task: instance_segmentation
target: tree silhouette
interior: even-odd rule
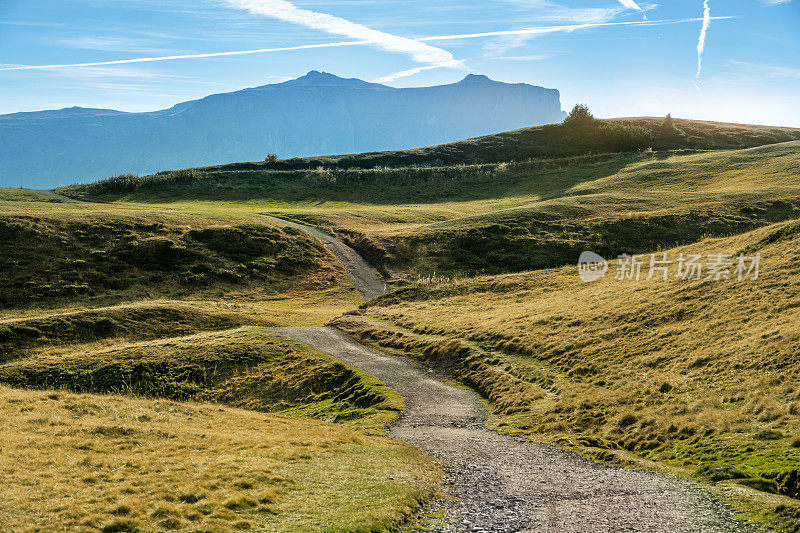
[[[564,121],[564,125],[571,127],[591,126],[596,124],[598,121],[592,114],[587,106],[583,104],[576,104]]]

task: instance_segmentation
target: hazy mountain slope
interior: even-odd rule
[[[434,87],[398,89],[313,71],[305,76],[288,82],[217,95],[177,105],[171,109],[147,113],[122,113],[108,110],[72,109],[0,116],[0,185],[46,187],[107,177],[124,172],[149,173],[161,170],[248,160],[261,160],[272,151],[284,157],[397,149],[430,145],[532,125],[560,122],[562,115],[558,91],[524,84],[507,84],[472,75],[455,84]]]

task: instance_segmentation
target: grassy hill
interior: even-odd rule
[[[360,298],[342,268],[324,247],[301,232],[275,226],[255,214],[242,212],[193,215],[158,209],[49,201],[26,191],[0,189],[0,409],[4,420],[3,457],[13,459],[0,474],[6,490],[0,503],[0,522],[5,529],[124,531],[311,531],[387,531],[402,523],[441,482],[439,466],[413,447],[379,436],[402,407],[402,399],[371,376],[264,328],[273,325],[320,325],[358,304]]]
[[[492,163],[508,161],[522,161],[534,158],[550,158],[581,154],[586,152],[615,151],[598,149],[601,145],[594,146],[586,144],[572,133],[568,127],[559,124],[528,128],[430,147],[407,150],[338,156],[290,159],[278,162],[275,167],[282,170],[313,169],[319,166],[341,168],[372,168],[377,166],[446,165]],[[638,126],[646,130],[652,135],[650,147],[654,150],[700,149],[705,150],[745,148],[800,139],[800,128],[787,128],[676,119],[674,128],[663,128],[664,118],[642,117],[606,120],[602,122],[612,125]],[[231,167],[225,165],[211,168],[225,169]]]
[[[170,216],[163,213],[81,209],[45,210],[40,203],[23,204],[23,208],[3,214],[0,225],[0,304],[4,307],[23,307],[64,302],[79,299],[83,302],[105,303],[147,296],[180,297],[203,294],[220,287],[243,290],[256,290],[263,293],[280,292],[288,287],[324,288],[336,285],[342,273],[321,245],[296,230],[271,226],[264,221],[213,221],[198,218]]]
[[[260,177],[262,184],[273,188],[281,182],[297,181],[298,176],[282,173],[289,171],[316,171],[319,175],[317,181],[344,185],[370,181],[370,174],[350,173],[329,175],[321,171],[414,168],[441,167],[527,161],[533,159],[549,159],[603,152],[609,153],[631,151],[649,148],[656,151],[741,149],[796,140],[800,140],[800,128],[771,127],[677,119],[672,126],[666,127],[662,118],[626,118],[595,122],[588,125],[574,126],[558,124],[528,128],[436,146],[398,151],[291,159],[266,162],[236,163],[176,171],[167,171],[144,177],[125,175],[91,184],[60,188],[62,192],[78,198],[119,197],[143,187],[153,188],[192,184],[197,181],[210,182],[205,192],[215,195],[214,187],[220,179],[234,183],[226,183],[226,189],[241,189],[241,178],[251,181]],[[616,138],[620,132],[627,134],[642,134],[645,144],[625,143]],[[404,181],[410,180],[406,171]]]
[[[498,273],[552,267],[575,262],[580,252],[591,248],[607,254],[643,251],[695,241],[705,235],[730,235],[797,216],[800,180],[795,169],[800,162],[800,142],[796,141],[738,150],[646,152],[579,156],[508,163],[457,166],[295,171],[223,171],[205,174],[186,184],[165,183],[146,185],[114,194],[98,194],[96,198],[122,204],[142,203],[189,213],[269,213],[320,227],[342,238],[388,275],[406,280],[434,273]],[[94,185],[66,190],[70,194],[90,194]]]
[[[800,490],[800,352],[800,299],[800,223],[791,220],[727,238],[706,238],[687,246],[664,250],[674,262],[681,254],[729,254],[735,259],[740,253],[763,256],[758,280],[687,281],[676,278],[676,264],[665,282],[659,274],[646,281],[650,257],[645,256],[641,282],[615,280],[618,262],[612,262],[605,280],[583,284],[574,266],[490,277],[420,283],[371,301],[363,310],[337,319],[334,324],[364,342],[444,367],[481,392],[491,402],[493,427],[509,434],[585,446],[597,457],[613,460],[618,449],[669,465],[705,481],[720,482],[729,495],[737,495],[733,483],[784,496],[760,510],[798,526]]]
[[[157,340],[127,342],[118,338],[112,343],[84,341],[79,343],[67,338],[56,344],[41,341],[13,359],[0,364],[0,382],[21,388],[64,389],[76,392],[111,393],[219,403],[264,412],[284,412],[336,421],[357,421],[360,426],[373,426],[375,430],[392,420],[402,407],[402,399],[370,376],[302,345],[271,333],[265,328],[246,327],[179,336],[177,331],[152,334]]]

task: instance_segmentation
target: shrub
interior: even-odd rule
[[[269,164],[274,163],[278,161],[278,155],[274,153],[269,153],[265,158],[265,163]]]

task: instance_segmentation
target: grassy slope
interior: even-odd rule
[[[3,457],[13,457],[20,468],[3,467],[3,483],[27,489],[4,491],[0,509],[0,523],[14,531],[65,524],[75,529],[105,528],[109,531],[176,529],[220,531],[249,528],[272,531],[381,531],[405,519],[440,482],[438,466],[408,445],[373,436],[400,411],[402,399],[371,376],[265,329],[263,325],[320,325],[361,301],[340,265],[319,244],[301,233],[272,226],[250,213],[220,211],[196,216],[136,207],[61,203],[44,200],[20,190],[0,190],[0,248],[3,254],[0,282],[0,381],[24,389],[0,388],[4,421],[25,412],[3,430]],[[207,402],[249,409],[244,411],[182,403],[173,400]],[[282,413],[282,418],[268,418],[255,412]],[[65,392],[106,393],[104,397],[71,394]],[[135,397],[163,398],[154,404]],[[25,389],[59,389],[54,394]],[[40,499],[53,500],[45,510]]]
[[[617,281],[610,277],[592,284],[583,284],[572,267],[406,288],[371,302],[361,316],[347,316],[337,320],[338,326],[367,342],[416,354],[434,363],[450,366],[461,378],[483,392],[493,407],[492,425],[506,432],[557,442],[571,441],[595,448],[597,457],[609,457],[607,450],[621,449],[688,470],[702,479],[728,481],[800,499],[800,366],[798,362],[800,311],[800,223],[788,221],[729,238],[710,239],[669,251],[674,260],[678,253],[759,253],[764,257],[758,281]],[[799,505],[783,503],[768,510],[785,519],[785,528],[800,516]]]
[[[26,355],[0,366],[0,381],[18,387],[126,394],[184,400],[208,401],[265,412],[289,412],[304,416],[337,421],[353,421],[368,430],[375,431],[392,420],[402,408],[402,399],[371,376],[341,363],[332,358],[259,327],[245,328],[136,342],[117,342],[111,345],[92,343],[44,346],[29,351]]]
[[[0,480],[4,489],[0,504],[0,520],[4,531],[51,531],[58,530],[114,532],[179,530],[227,532],[252,529],[277,532],[338,531],[373,531],[389,527],[405,516],[438,481],[431,461],[407,444],[363,435],[343,426],[215,406],[94,395],[13,390],[0,385],[0,418],[4,419]]]
[[[213,220],[153,212],[79,206],[50,209],[46,202],[7,203],[0,219],[0,306],[9,307],[54,306],[75,300],[94,304],[141,298],[163,297],[174,298],[197,296],[208,298],[210,293],[245,291],[261,294],[274,294],[288,288],[324,289],[339,285],[343,274],[322,246],[301,233],[291,229],[278,228],[255,220]]]
[[[508,161],[520,161],[532,158],[558,157],[580,153],[580,148],[561,125],[546,125],[485,136],[436,146],[396,151],[289,159],[267,164],[263,162],[220,165],[200,169],[206,171],[233,171],[270,169],[281,170],[305,170],[319,167],[348,168],[400,167],[414,165],[443,165],[493,163]],[[788,128],[676,119],[674,129],[662,128],[664,118],[641,117],[606,120],[602,122],[641,126],[653,133],[653,150],[695,149],[727,149],[746,148],[800,139],[800,128]]]
[[[405,279],[432,272],[516,271],[570,264],[584,248],[612,255],[625,251],[646,251],[688,243],[709,247],[704,237],[738,235],[719,245],[748,247],[766,238],[765,249],[785,259],[792,251],[772,249],[784,240],[776,226],[757,229],[798,216],[798,141],[747,150],[704,152],[696,149],[731,149],[798,139],[798,130],[678,121],[680,132],[660,130],[656,119],[630,119],[653,129],[656,148],[691,151],[570,156],[557,128],[539,128],[398,154],[370,154],[354,158],[284,162],[302,171],[250,163],[156,175],[150,178],[66,189],[69,195],[115,202],[120,210],[138,203],[206,219],[243,218],[266,212],[310,222],[341,235],[386,272]],[[418,353],[449,366],[488,397],[496,410],[493,423],[507,431],[558,439],[566,436],[596,447],[601,457],[614,447],[694,471],[708,479],[731,478],[762,489],[788,493],[798,477],[790,469],[797,456],[790,433],[797,430],[797,393],[782,384],[796,378],[791,360],[779,369],[770,357],[785,357],[792,341],[762,330],[796,307],[774,287],[741,295],[740,287],[638,287],[578,286],[569,270],[556,270],[462,281],[430,289],[413,286],[367,308],[368,318],[350,317],[339,322],[340,327],[386,346]],[[748,366],[745,361],[757,347],[739,339],[749,326],[745,302],[729,318],[723,305],[728,288],[771,319],[753,329],[773,351],[756,352],[758,364]],[[694,301],[702,301],[694,329],[683,316]],[[583,297],[598,298],[589,305],[569,308],[564,303]],[[713,360],[692,351],[694,343],[716,355]],[[775,512],[790,522],[793,506]],[[793,273],[790,260],[780,260],[785,275]],[[732,337],[745,355],[725,346]],[[712,308],[724,316],[718,321],[707,313]],[[546,154],[570,157],[531,160]],[[661,329],[676,321],[682,330]],[[665,304],[653,312],[653,301]],[[372,168],[388,164],[404,168]],[[477,164],[446,166],[448,162]]]
[[[159,207],[205,215],[223,212],[267,212],[317,225],[340,235],[375,265],[392,275],[408,278],[435,272],[504,272],[557,266],[574,262],[581,251],[590,248],[612,255],[623,251],[642,251],[694,241],[706,234],[729,235],[796,216],[800,199],[797,166],[800,162],[800,141],[749,149],[718,152],[617,154],[461,167],[279,172],[250,172],[224,173],[180,187],[168,184],[134,190],[117,199],[121,202],[151,202]]]

